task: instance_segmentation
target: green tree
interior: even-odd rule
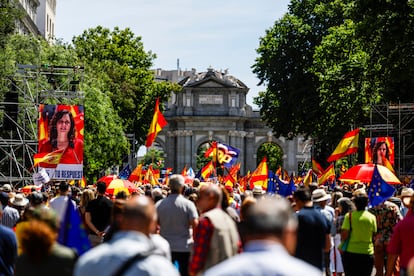
[[[259,94],[255,101],[261,107],[261,116],[273,129],[276,134],[290,138],[299,134],[311,135],[316,141],[316,151],[325,156],[332,151],[344,133],[352,128],[359,127],[369,123],[369,113],[373,104],[395,102],[401,100],[410,102],[414,100],[413,88],[414,70],[411,65],[414,57],[412,44],[413,38],[413,5],[410,1],[402,3],[373,0],[365,1],[345,0],[305,1],[293,0],[286,15],[267,30],[257,50],[258,56],[252,68],[262,83],[267,84],[267,89]]]
[[[102,85],[101,81],[91,76],[86,76],[84,84],[80,87],[85,93],[85,116],[84,157],[84,173],[88,181],[94,181],[101,171],[115,164],[120,164],[124,156],[129,154],[129,144],[127,138],[124,133],[122,127],[122,121],[116,113],[108,96],[102,92],[100,85]]]
[[[18,9],[19,1],[15,0],[0,0],[0,50],[4,48],[8,41],[10,35],[14,34],[16,29],[16,23],[23,15],[22,11]]]
[[[172,91],[177,91],[181,88],[175,84],[164,82],[160,83],[156,83],[153,76],[153,72],[150,69],[153,61],[156,56],[151,51],[146,52],[140,37],[136,37],[129,28],[122,30],[116,27],[111,31],[108,29],[99,26],[85,31],[82,35],[73,38],[73,42],[77,55],[87,67],[89,71],[99,77],[103,83],[103,92],[108,95],[112,102],[114,109],[122,120],[122,127],[125,133],[134,133],[138,141],[143,144],[151,121],[156,98],[159,97],[161,102],[166,101]]]
[[[139,162],[143,164],[143,166],[147,167],[152,164],[152,168],[155,169],[161,169],[164,167],[164,163],[165,157],[164,158],[165,153],[155,148],[150,148],[143,157],[143,159]]]
[[[208,142],[201,145],[200,146],[197,150],[197,156],[196,158],[197,162],[196,169],[196,173],[202,168],[210,161],[212,160],[212,157],[205,157],[205,153],[209,146],[209,144]]]
[[[80,90],[84,91],[85,99],[62,99],[48,98],[42,99],[42,103],[49,104],[63,103],[64,104],[81,104],[85,106],[86,113],[85,128],[84,169],[84,174],[89,182],[96,180],[96,178],[101,171],[115,164],[119,164],[125,155],[129,154],[129,145],[122,128],[122,121],[114,109],[109,96],[102,92],[104,85],[95,74],[86,73],[81,84]],[[4,65],[3,78],[15,75],[17,68],[17,64],[37,65],[39,71],[48,70],[54,66],[66,66],[70,67],[79,65],[76,55],[72,47],[60,42],[54,45],[49,45],[46,41],[37,39],[33,37],[20,35],[14,35],[9,37],[8,41],[4,49],[3,53],[0,57]],[[24,108],[24,112],[20,112],[20,120],[25,120],[26,127],[36,129],[37,115],[38,117],[37,108],[30,97],[20,97],[20,105]],[[36,93],[48,86],[47,79],[44,74],[38,74],[36,78],[27,78],[27,83],[21,84],[32,93]],[[36,132],[32,139],[37,139]],[[3,90],[8,88],[3,85]]]
[[[277,144],[271,143],[264,143],[258,148],[257,157],[257,165],[260,163],[264,156],[268,157],[267,158],[268,169],[273,171],[274,173],[279,167],[283,167],[283,152],[281,148]]]
[[[349,16],[356,24],[356,33],[365,51],[369,53],[370,58],[369,63],[369,71],[375,71],[370,74],[370,83],[379,83],[381,88],[380,92],[384,98],[384,102],[398,103],[398,101],[405,102],[413,102],[414,96],[412,92],[414,88],[414,68],[412,65],[414,62],[414,49],[413,45],[414,37],[414,3],[411,1],[395,1],[369,0],[365,1],[354,1],[353,9],[349,10]]]

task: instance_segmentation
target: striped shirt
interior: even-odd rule
[[[16,224],[20,218],[20,215],[18,210],[14,208],[9,206],[5,206],[3,210],[3,212],[0,223],[5,226],[11,228],[13,228]]]

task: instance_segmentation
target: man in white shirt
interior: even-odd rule
[[[66,210],[68,203],[69,198],[68,195],[69,189],[69,185],[65,181],[61,181],[59,184],[59,195],[56,197],[50,200],[49,206],[56,211],[56,213],[60,221],[62,221],[66,212]],[[75,204],[74,201],[73,204]]]

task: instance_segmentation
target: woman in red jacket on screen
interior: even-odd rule
[[[76,134],[75,123],[73,116],[69,110],[64,109],[56,112],[51,120],[49,131],[49,140],[46,141],[40,146],[39,153],[50,152],[58,150],[64,150],[64,151],[59,163],[62,164],[82,164],[83,160],[83,140],[76,138]]]

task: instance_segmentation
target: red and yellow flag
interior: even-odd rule
[[[232,187],[235,185],[233,184],[237,182],[237,175],[240,170],[240,163],[238,163],[230,168],[230,170],[228,170],[227,174],[224,178],[223,180],[224,186],[228,186]]]
[[[211,174],[215,173],[214,172],[214,168],[215,169],[212,161],[208,162],[202,169],[201,171],[201,175],[205,181],[206,180],[211,176]]]
[[[329,179],[333,177],[334,179],[335,175],[335,172],[333,164],[331,164],[318,178],[318,185],[322,185],[323,184]]]
[[[152,185],[158,185],[158,179],[154,173],[154,169],[152,167],[152,163],[148,168],[145,175],[144,179],[144,183],[150,183]]]
[[[143,166],[142,164],[138,164],[136,168],[133,170],[128,178],[129,181],[141,181],[142,175],[142,166]]]
[[[360,129],[358,128],[356,129],[346,133],[335,149],[334,151],[327,160],[328,162],[332,162],[337,160],[343,157],[351,154],[357,152],[358,148],[358,144],[359,134]]]
[[[58,150],[48,153],[38,153],[34,154],[34,163],[33,167],[35,167],[39,165],[40,163],[44,163],[47,167],[51,168],[55,168],[58,165],[63,154],[64,150]]]
[[[145,147],[150,147],[154,141],[159,131],[160,132],[161,131],[163,127],[165,127],[168,123],[159,109],[159,98],[157,98],[155,107],[154,112],[153,119],[150,126],[148,133],[146,142]]]
[[[183,176],[187,176],[187,165],[185,165],[181,172],[182,177]]]
[[[386,156],[382,154],[382,160],[383,166],[387,167],[395,176],[395,171],[390,161]]]
[[[261,186],[263,189],[267,189],[268,179],[268,172],[267,159],[268,158],[264,157],[256,169],[252,174],[250,180],[250,187],[253,187],[257,185]]]
[[[223,184],[224,182],[225,186],[229,186],[233,187],[233,186],[237,181],[238,177],[238,173],[240,169],[240,163],[238,163],[230,168],[227,175],[225,177],[223,181]]]
[[[322,173],[324,170],[320,164],[314,159],[312,159],[312,171],[317,175],[323,174]]]
[[[310,171],[309,169],[305,177],[304,178],[303,182],[305,187],[309,187],[309,186],[312,182],[312,176],[313,172],[311,168]]]

